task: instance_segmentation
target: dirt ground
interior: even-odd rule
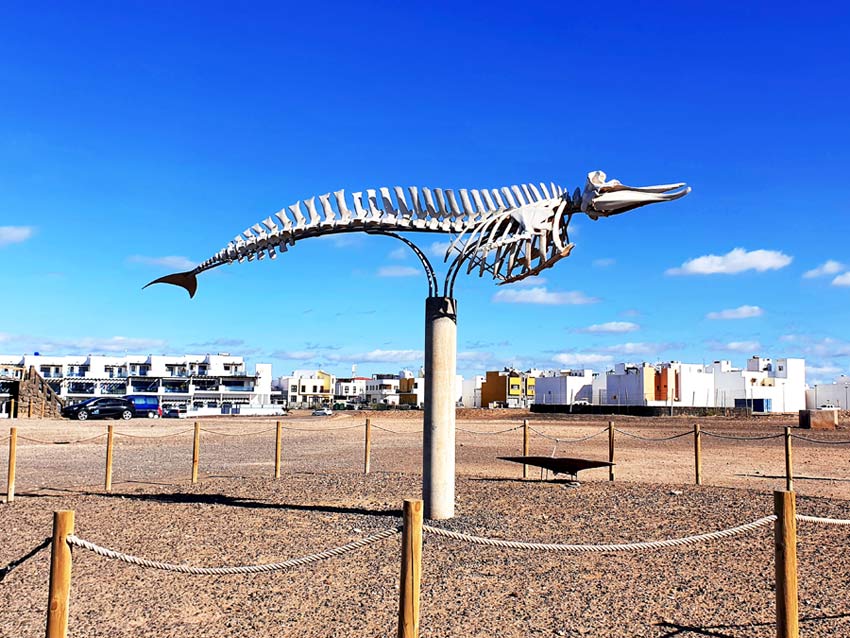
[[[105,437],[73,443],[106,433],[105,422],[18,421],[17,492],[14,503],[0,504],[0,568],[21,556],[49,535],[53,510],[75,509],[78,536],[107,547],[150,559],[197,566],[242,565],[275,562],[337,546],[398,524],[402,500],[421,495],[421,412],[347,413],[321,418],[299,413],[283,418],[283,477],[273,481],[274,419],[202,419],[199,484],[191,485],[192,423],[182,420],[116,422],[113,493],[103,492]],[[605,417],[463,411],[457,422],[457,517],[436,526],[489,537],[555,543],[615,543],[672,538],[732,527],[772,513],[772,491],[785,488],[783,437],[754,440],[733,437],[781,436],[790,419],[659,418]],[[423,557],[422,636],[678,636],[765,637],[775,635],[772,526],[742,536],[681,548],[639,553],[580,554],[516,551],[478,546],[426,534]],[[396,633],[400,542],[396,536],[344,556],[283,572],[241,576],[191,576],[138,568],[75,549],[70,622],[70,636],[390,636]],[[799,556],[801,633],[807,636],[850,636],[850,562],[844,559],[850,528],[800,522]],[[799,513],[850,519],[850,444],[850,427],[833,432],[794,431],[793,445],[795,483]],[[0,586],[0,637],[43,635],[49,552],[43,551],[8,574]],[[607,468],[582,472],[582,487],[570,488],[561,480],[542,480],[538,469],[523,481],[521,467],[495,458],[522,453],[522,417],[532,420],[531,454],[608,459],[607,421],[615,421],[615,482],[609,482]],[[694,485],[693,423],[702,425],[703,486]],[[371,474],[363,475],[363,421],[373,419]]]

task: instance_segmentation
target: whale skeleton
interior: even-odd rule
[[[214,255],[191,270],[161,277],[147,284],[166,283],[184,287],[192,298],[197,290],[197,275],[220,265],[266,258],[274,259],[300,240],[339,233],[362,232],[388,235],[401,239],[415,250],[433,281],[433,272],[424,255],[411,242],[396,233],[422,232],[451,234],[454,238],[445,254],[444,261],[454,256],[446,282],[448,289],[465,262],[468,274],[477,268],[480,277],[488,271],[499,284],[512,283],[537,274],[569,255],[575,245],[569,241],[568,226],[574,214],[582,213],[594,220],[619,214],[649,204],[679,199],[691,191],[682,183],[633,188],[608,178],[603,171],[588,173],[585,187],[572,193],[553,183],[530,183],[495,189],[451,189],[407,187],[368,189],[348,196],[341,190],[296,202],[246,229]]]

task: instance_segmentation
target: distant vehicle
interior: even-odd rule
[[[329,408],[321,408],[313,411],[311,416],[333,416],[333,410]]]
[[[589,401],[585,399],[578,399],[574,401],[573,400],[573,405],[589,405]]]
[[[106,418],[111,418],[129,420],[137,414],[134,404],[125,398],[99,397],[88,399],[78,403],[62,408],[61,413],[63,417],[84,421],[89,419]]]
[[[134,404],[136,411],[137,417],[160,418],[163,414],[158,398],[154,396],[136,395],[128,395],[123,397]]]
[[[165,410],[162,414],[163,418],[186,418],[187,409],[184,407],[170,407]]]

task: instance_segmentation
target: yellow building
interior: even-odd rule
[[[481,407],[501,407],[522,408],[527,407],[534,402],[536,377],[531,371],[522,372],[512,369],[506,369],[502,371],[487,371],[481,387]]]

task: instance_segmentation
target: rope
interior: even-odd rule
[[[553,441],[561,443],[575,443],[587,441],[598,436],[603,433],[607,432],[608,428],[607,427],[597,432],[587,436],[575,439],[564,439],[548,435],[532,427],[528,428],[536,434]]]
[[[376,429],[395,434],[421,434],[421,431],[415,430],[407,432],[403,431],[395,430],[384,427],[378,425],[372,424],[371,427]]]
[[[701,434],[707,436],[721,439],[750,441],[774,439],[783,437],[785,434],[778,434],[758,436],[743,436],[725,435],[714,433],[707,431],[701,431]]]
[[[456,430],[460,432],[477,435],[496,435],[505,433],[515,431],[522,428],[524,426],[517,426],[506,429],[492,432],[486,431],[481,431],[471,430],[463,428],[457,427]]]
[[[770,515],[742,525],[718,531],[675,539],[618,544],[582,545],[534,543],[485,538],[423,525],[424,530],[435,535],[464,541],[480,545],[492,546],[511,549],[580,553],[595,553],[651,550],[693,544],[730,537],[751,531],[770,524],[776,520],[776,515]]]
[[[799,521],[832,525],[841,525],[845,526],[850,525],[850,520],[846,519],[833,519],[801,515],[797,514],[795,518]]]
[[[316,432],[320,432],[335,431],[352,429],[357,428],[365,428],[365,424],[355,424],[355,425],[327,428],[295,428],[286,426],[282,426],[282,429],[294,431]]]
[[[237,437],[242,436],[249,436],[261,434],[276,430],[276,427],[269,428],[257,431],[244,433],[229,433],[211,430],[204,428],[200,428],[201,431],[211,434],[223,436]]]
[[[692,434],[692,431],[687,431],[682,433],[664,437],[646,437],[635,434],[616,428],[615,427],[614,431],[621,434],[637,439],[645,441],[668,441]]]
[[[811,438],[800,435],[795,434],[791,434],[791,438],[806,441],[811,443],[827,445],[846,445],[850,444],[850,441],[833,441]]]
[[[395,434],[408,434],[408,433],[395,430],[394,430],[373,424],[371,426],[372,428]],[[410,433],[419,433],[414,431]]]
[[[50,545],[52,541],[52,537],[47,537],[39,544],[27,553],[21,557],[12,561],[4,567],[0,569],[0,582],[2,582],[9,573]]]
[[[195,428],[191,428],[177,432],[161,435],[136,435],[120,432],[115,432],[115,435],[122,436],[130,438],[145,439],[158,439],[167,438],[184,434],[189,432],[193,432]]]
[[[282,562],[257,565],[203,568],[186,565],[179,565],[145,559],[104,548],[95,544],[72,535],[66,536],[67,544],[89,550],[100,556],[120,561],[137,566],[174,572],[197,575],[232,575],[266,573],[297,567],[324,560],[356,550],[390,537],[400,532],[401,527],[387,529],[372,535],[341,546],[329,549],[321,552],[287,560]]]
[[[60,445],[67,445],[81,443],[90,441],[105,437],[108,433],[103,433],[98,435],[86,438],[70,441],[51,441],[33,438],[20,435],[18,437],[19,439],[36,443]]]

